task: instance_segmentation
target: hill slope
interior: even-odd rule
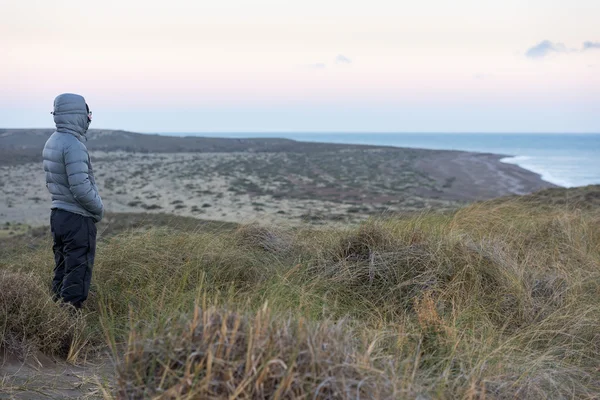
[[[595,205],[557,205],[545,200],[550,197],[597,197],[600,186],[575,191],[562,189],[531,196],[478,203],[446,215],[433,213],[370,221],[355,227],[289,229],[280,227],[241,226],[234,230],[158,228],[115,233],[99,244],[92,291],[83,320],[73,324],[67,310],[49,301],[47,285],[53,264],[49,248],[27,249],[0,262],[0,343],[15,353],[33,347],[64,357],[67,348],[73,361],[94,346],[111,349],[116,362],[114,394],[119,398],[231,398],[298,398],[336,399],[455,398],[597,398],[600,393],[600,209]],[[0,390],[15,390],[10,378],[0,380]]]

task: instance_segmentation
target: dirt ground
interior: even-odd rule
[[[103,391],[110,390],[114,383],[114,368],[110,359],[106,356],[80,362],[76,365],[72,365],[60,360],[55,360],[40,354],[32,355],[26,360],[20,360],[13,356],[2,354],[0,358],[0,399],[20,399],[24,400],[43,399],[103,399]]]

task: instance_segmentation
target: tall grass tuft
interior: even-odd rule
[[[600,209],[558,206],[544,206],[516,199],[475,204],[450,214],[430,213],[368,221],[358,226],[327,228],[290,228],[253,225],[220,231],[184,231],[167,228],[128,231],[104,240],[98,247],[92,294],[86,306],[86,328],[91,340],[102,340],[112,349],[117,367],[117,398],[354,398],[599,398],[600,389]],[[48,250],[37,250],[10,261],[1,280],[31,279],[40,294],[36,298],[48,307],[49,319],[62,314],[39,283],[51,274],[51,257]],[[5,321],[20,313],[19,308],[11,308]],[[38,342],[61,342],[58,337]]]
[[[38,350],[48,355],[53,355],[71,359],[75,359],[78,351],[82,345],[83,320],[74,314],[74,309],[64,304],[53,302],[46,285],[42,284],[41,279],[30,273],[21,273],[6,271],[0,271],[0,345],[4,350],[24,359],[30,356],[36,356]]]
[[[169,321],[160,328],[133,330],[129,337],[128,350],[119,369],[119,398],[145,398],[159,395],[163,398],[274,398],[343,398],[388,397],[394,391],[389,377],[373,364],[373,358],[357,351],[356,341],[342,323],[335,324],[330,321],[311,323],[303,319],[273,318],[267,305],[252,315],[196,306],[193,312]]]

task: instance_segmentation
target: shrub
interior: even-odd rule
[[[242,225],[235,233],[238,242],[241,246],[248,247],[255,250],[259,249],[269,253],[282,255],[287,253],[293,248],[294,242],[294,235],[289,231],[279,228],[271,226],[265,226],[254,223],[255,224]]]
[[[24,273],[0,271],[0,345],[8,351],[23,358],[40,351],[48,355],[67,357],[70,351],[76,351],[74,340],[81,329],[82,321],[73,314],[73,310],[68,306],[53,301],[49,292],[39,279],[30,273]]]
[[[196,307],[194,313],[178,319],[167,321],[163,326],[136,330],[130,336],[126,355],[118,370],[119,398],[145,398],[160,395],[166,399],[191,398],[301,398],[324,399],[367,398],[385,398],[390,396],[391,386],[385,375],[375,369],[373,359],[358,352],[357,342],[343,329],[344,325],[328,323],[314,324],[292,319],[273,319],[266,307],[250,317],[234,312],[210,308],[206,310]]]

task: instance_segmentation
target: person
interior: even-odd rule
[[[104,207],[96,184],[89,154],[84,142],[91,120],[92,114],[83,96],[67,93],[55,97],[53,114],[56,130],[46,142],[43,151],[43,165],[46,177],[46,185],[52,197],[51,215],[50,219],[55,265],[52,286],[55,300],[61,300],[72,305],[77,309],[81,309],[83,302],[87,299],[91,281],[96,247],[96,225],[104,216]]]

